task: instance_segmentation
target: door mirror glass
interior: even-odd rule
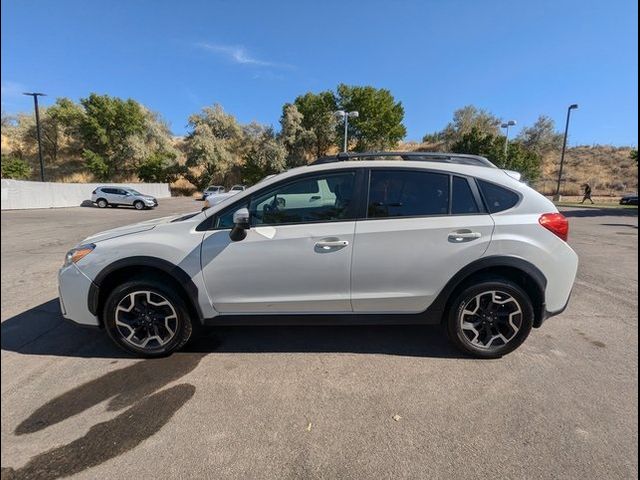
[[[234,226],[229,234],[231,240],[235,242],[236,241],[240,241],[246,238],[247,233],[246,232],[250,227],[250,220],[249,210],[246,208],[242,208],[234,212],[233,216],[233,220]]]

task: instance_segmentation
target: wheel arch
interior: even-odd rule
[[[545,275],[534,265],[522,258],[509,256],[490,256],[476,260],[462,269],[452,277],[429,308],[427,309],[429,316],[434,315],[444,318],[457,294],[468,285],[481,279],[496,277],[505,278],[519,285],[530,296],[534,309],[534,327],[540,327],[546,315],[545,294],[547,282]]]
[[[155,278],[164,280],[174,288],[185,302],[192,318],[202,322],[203,315],[198,302],[198,289],[189,275],[181,268],[168,261],[155,257],[138,256],[121,259],[109,265],[99,272],[90,286],[88,297],[88,308],[90,312],[98,317],[102,327],[101,313],[107,297],[115,286],[132,277],[151,273]]]

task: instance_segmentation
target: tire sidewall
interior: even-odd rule
[[[530,298],[522,288],[516,284],[507,280],[489,280],[469,286],[461,291],[452,304],[447,319],[447,329],[449,337],[458,348],[471,355],[482,358],[499,358],[515,350],[526,340],[532,329],[534,317],[534,310]],[[481,292],[496,290],[504,292],[512,296],[520,305],[523,314],[522,325],[515,338],[505,345],[495,349],[486,350],[471,345],[462,331],[459,321],[459,317],[466,303]]]
[[[178,294],[158,283],[151,280],[133,280],[116,287],[109,295],[104,306],[102,319],[106,330],[109,336],[119,347],[132,354],[148,358],[161,357],[166,356],[179,349],[190,339],[193,328],[186,304]],[[115,311],[119,302],[127,295],[138,290],[148,290],[162,296],[172,304],[178,319],[178,324],[176,333],[169,343],[161,347],[152,349],[145,349],[137,347],[129,343],[120,335],[115,324]]]

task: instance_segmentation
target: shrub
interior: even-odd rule
[[[10,179],[23,180],[29,179],[32,173],[32,169],[27,162],[19,158],[13,157],[8,157],[3,155],[1,159],[1,172],[2,178]]]

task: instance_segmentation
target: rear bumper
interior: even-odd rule
[[[92,283],[90,279],[74,264],[59,269],[58,278],[59,299],[62,312],[64,318],[85,326],[99,326],[99,321],[97,317],[89,311],[87,299]]]

